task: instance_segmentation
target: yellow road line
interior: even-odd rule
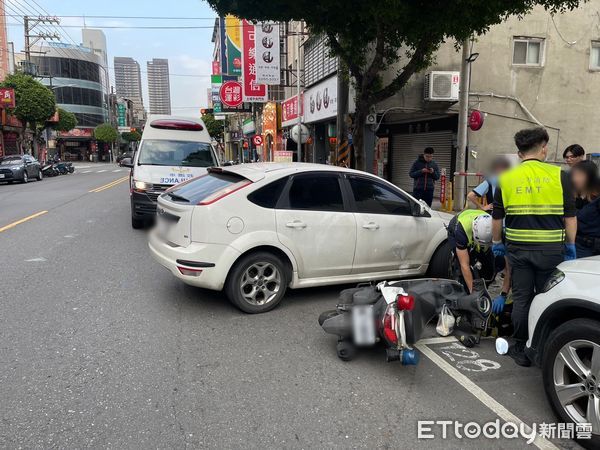
[[[24,218],[16,221],[1,228],[0,229],[0,233],[8,230],[18,225],[35,218],[45,214],[49,212],[45,210],[44,210]]]
[[[89,191],[91,193],[97,193],[115,186],[129,179],[129,175],[126,176],[106,184],[102,186],[96,188]]]

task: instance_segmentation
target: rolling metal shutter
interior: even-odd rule
[[[392,169],[391,182],[408,192],[412,194],[413,186],[413,180],[409,175],[409,171],[413,163],[426,147],[433,147],[435,151],[434,158],[440,169],[446,168],[447,174],[450,175],[453,146],[453,139],[454,135],[452,131],[443,131],[439,132],[408,134],[398,134],[392,135],[391,155]],[[439,197],[439,182],[437,182],[435,188],[434,197]]]

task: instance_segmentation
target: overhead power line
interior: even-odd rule
[[[104,29],[139,29],[146,30],[150,29],[155,30],[178,30],[201,29],[214,29],[214,26],[186,26],[188,25],[180,26],[144,26],[122,25],[90,25],[89,28]],[[79,29],[84,28],[83,25],[60,25],[60,28],[75,28]],[[20,26],[20,23],[11,22],[7,22],[6,26]],[[243,25],[235,26],[241,28]],[[230,27],[235,27],[233,26],[227,26]]]
[[[210,20],[214,21],[217,17],[176,17],[142,16],[119,16],[97,15],[53,15],[53,17],[62,18],[80,18],[84,20],[91,19],[116,19],[139,20]],[[22,18],[22,15],[14,14],[4,14],[3,17],[13,17]]]

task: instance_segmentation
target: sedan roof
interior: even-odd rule
[[[252,163],[218,167],[219,168],[212,168],[211,171],[216,171],[236,174],[245,178],[253,182],[259,181],[274,174],[288,174],[302,172],[321,172],[325,171],[358,173],[363,175],[368,174],[351,169],[335,166],[321,164],[303,163],[277,163],[264,162],[260,163]]]

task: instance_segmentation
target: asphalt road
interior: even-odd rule
[[[516,367],[508,358],[496,355],[490,340],[466,354],[449,342],[427,346],[443,363],[423,355],[417,368],[385,363],[382,349],[363,353],[350,364],[337,360],[334,337],[325,334],[316,323],[320,312],[334,307],[340,287],[292,291],[278,309],[264,315],[245,315],[230,305],[222,294],[184,286],[150,258],[144,232],[131,230],[126,181],[96,192],[90,192],[128,174],[98,168],[25,185],[0,185],[0,300],[0,448],[397,448],[530,448],[523,439],[483,440],[454,438],[426,440],[417,440],[417,420],[495,421],[499,416],[494,401],[526,424],[555,421],[545,400],[539,370]],[[41,211],[46,213],[9,228],[5,226]],[[553,440],[556,447],[575,448],[573,442]],[[443,371],[444,361],[452,370]]]

